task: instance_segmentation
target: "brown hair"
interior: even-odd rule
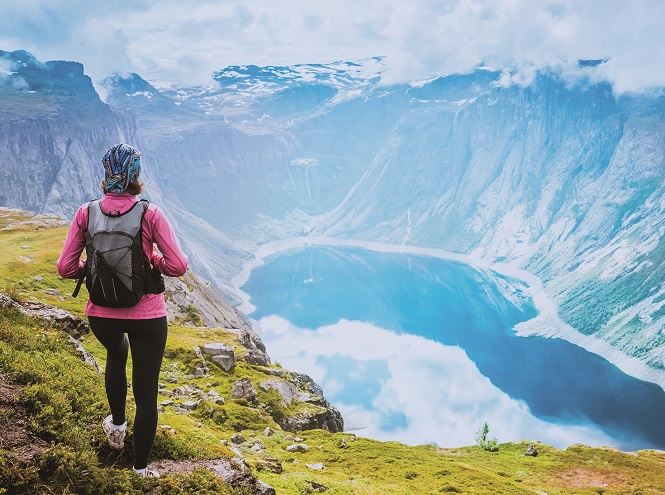
[[[142,193],[142,188],[143,184],[137,180],[133,181],[133,182],[129,183],[124,192],[129,193],[136,196]],[[105,195],[107,192],[105,188],[106,184],[105,178],[101,183],[101,188]]]

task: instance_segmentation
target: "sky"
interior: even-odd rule
[[[593,70],[592,77],[612,82],[616,93],[645,91],[665,86],[665,2],[658,0],[331,0],[104,0],[0,0],[0,50],[28,50],[40,60],[75,60],[83,63],[86,71],[95,81],[115,72],[135,72],[156,85],[177,85],[208,84],[213,71],[232,65],[284,65],[356,60],[377,56],[385,57],[386,69],[383,76],[386,83],[415,81],[438,75],[469,71],[481,64],[496,69],[507,69],[512,82],[528,83],[536,68],[547,66],[575,78],[573,67],[578,59],[608,59],[606,63]]]

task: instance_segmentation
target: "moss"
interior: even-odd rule
[[[246,377],[256,386],[270,376],[240,360],[232,372],[224,372],[209,362],[210,376],[188,377],[192,365],[198,360],[192,347],[218,341],[234,347],[239,356],[244,352],[236,334],[219,329],[171,326],[161,379],[179,380],[167,385],[169,391],[187,384],[206,392],[213,388],[227,401],[222,405],[202,400],[194,413],[178,414],[168,407],[159,416],[159,427],[152,455],[153,459],[207,459],[235,456],[222,442],[240,430],[250,441],[237,447],[252,466],[261,458],[277,459],[283,465],[282,475],[263,470],[257,473],[260,479],[273,486],[280,495],[296,495],[313,492],[312,480],[327,487],[329,495],[420,494],[454,493],[519,495],[539,492],[551,495],[580,494],[661,493],[665,482],[665,456],[656,450],[630,454],[607,448],[592,448],[579,445],[562,450],[531,441],[500,444],[499,451],[490,453],[475,446],[445,450],[431,445],[409,446],[396,442],[381,442],[348,434],[315,430],[298,433],[311,448],[307,453],[288,453],[285,448],[293,442],[274,420],[295,412],[316,412],[316,406],[296,401],[285,407],[275,391],[259,392],[255,403],[230,400],[233,382]],[[0,450],[0,495],[9,494],[185,493],[241,495],[207,470],[164,476],[158,480],[143,480],[122,466],[131,464],[131,389],[128,403],[130,428],[125,451],[118,455],[107,446],[99,424],[107,412],[102,375],[80,361],[63,333],[39,320],[10,309],[0,309],[0,375],[24,386],[20,401],[30,412],[31,427],[40,436],[53,444],[27,464],[18,462],[11,451]],[[53,269],[67,228],[36,230],[35,225],[21,224],[20,219],[3,216],[0,211],[0,225],[16,225],[11,229],[0,232],[0,280],[21,298],[45,301],[82,316],[86,298],[73,299],[68,296],[75,283],[58,277]],[[103,367],[106,352],[92,335],[82,343]],[[528,444],[534,444],[540,454],[536,458],[524,456]],[[323,462],[324,470],[311,472],[305,464]],[[267,425],[276,431],[271,437],[261,434]],[[43,293],[48,287],[60,291],[61,296]],[[259,453],[249,449],[254,442],[264,447]],[[342,438],[346,439],[347,447],[339,447]]]

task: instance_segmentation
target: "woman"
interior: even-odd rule
[[[148,458],[155,439],[158,416],[157,407],[158,379],[167,337],[166,309],[163,294],[147,293],[142,296],[136,305],[129,307],[102,307],[88,301],[85,311],[93,333],[107,350],[105,374],[105,386],[111,414],[101,423],[111,448],[123,449],[127,425],[125,417],[125,408],[127,389],[126,365],[129,347],[132,353],[133,363],[132,384],[136,405],[134,425],[134,471],[145,477],[158,477],[158,472],[147,469]],[[118,217],[132,209],[138,201],[136,196],[142,192],[142,184],[138,181],[141,169],[140,152],[127,144],[117,144],[108,150],[102,159],[106,175],[101,185],[105,196],[99,203],[103,215]],[[148,204],[142,219],[142,244],[143,252],[153,267],[163,274],[176,277],[184,274],[187,268],[187,256],[183,253],[165,216],[155,205]],[[86,245],[90,202],[79,207],[74,217],[57,265],[59,274],[66,278],[80,278],[85,272],[85,263],[79,258]]]

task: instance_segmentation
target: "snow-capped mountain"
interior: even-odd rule
[[[287,67],[230,67],[215,74],[216,86],[203,88],[158,88],[135,75],[110,77],[104,84],[109,107],[94,97],[95,119],[110,115],[104,126],[123,116],[136,116],[124,128],[129,132],[104,133],[104,139],[136,139],[144,154],[154,190],[184,236],[196,268],[224,289],[261,242],[311,234],[439,248],[473,255],[478,260],[516,264],[541,278],[548,295],[558,303],[562,318],[580,332],[605,339],[627,355],[640,358],[654,368],[664,370],[665,278],[663,274],[665,214],[663,195],[665,168],[665,101],[661,95],[615,95],[608,84],[591,84],[583,74],[604,61],[580,62],[578,79],[572,83],[553,71],[542,71],[529,83],[514,84],[504,72],[480,68],[468,74],[453,74],[415,83],[389,86],[381,83],[382,59],[361,62]],[[66,135],[80,148],[90,147],[85,129],[67,127],[64,117],[74,106],[50,94],[24,121],[13,120],[0,150],[14,150],[21,134],[31,135],[25,149],[41,151],[28,161],[18,151],[10,153],[9,162],[37,168],[48,152],[35,138],[39,124],[50,111],[59,117],[56,149],[66,149]],[[66,189],[62,181],[46,181],[43,195],[32,198],[26,189],[1,198],[0,204],[26,207],[72,215],[71,206],[52,200]],[[30,81],[21,89],[4,77],[0,98],[17,108],[31,97],[47,90]],[[13,165],[0,171],[3,181],[18,182],[21,177]],[[64,152],[58,155],[64,171],[76,164]],[[90,95],[90,87],[71,86],[71,93]]]
[[[553,72],[543,71],[528,85],[508,84],[504,73],[481,68],[469,74],[455,74],[407,85],[385,86],[380,84],[381,60],[369,60],[370,67],[354,65],[278,67],[232,67],[216,73],[218,88],[163,93],[182,105],[196,105],[208,118],[221,117],[229,128],[222,134],[200,129],[181,130],[181,140],[199,139],[196,152],[215,174],[204,172],[207,187],[228,187],[229,198],[210,201],[188,197],[187,204],[196,203],[196,214],[232,237],[252,244],[291,235],[313,234],[433,247],[471,254],[480,259],[516,264],[538,275],[560,307],[561,316],[582,333],[597,335],[656,368],[663,368],[664,280],[660,275],[664,213],[662,201],[665,148],[664,104],[661,97],[642,95],[615,96],[610,85],[589,83],[582,77],[572,84]],[[242,157],[242,164],[230,161],[240,149],[253,153]],[[581,72],[603,62],[579,63]],[[214,156],[203,150],[216,149]]]

